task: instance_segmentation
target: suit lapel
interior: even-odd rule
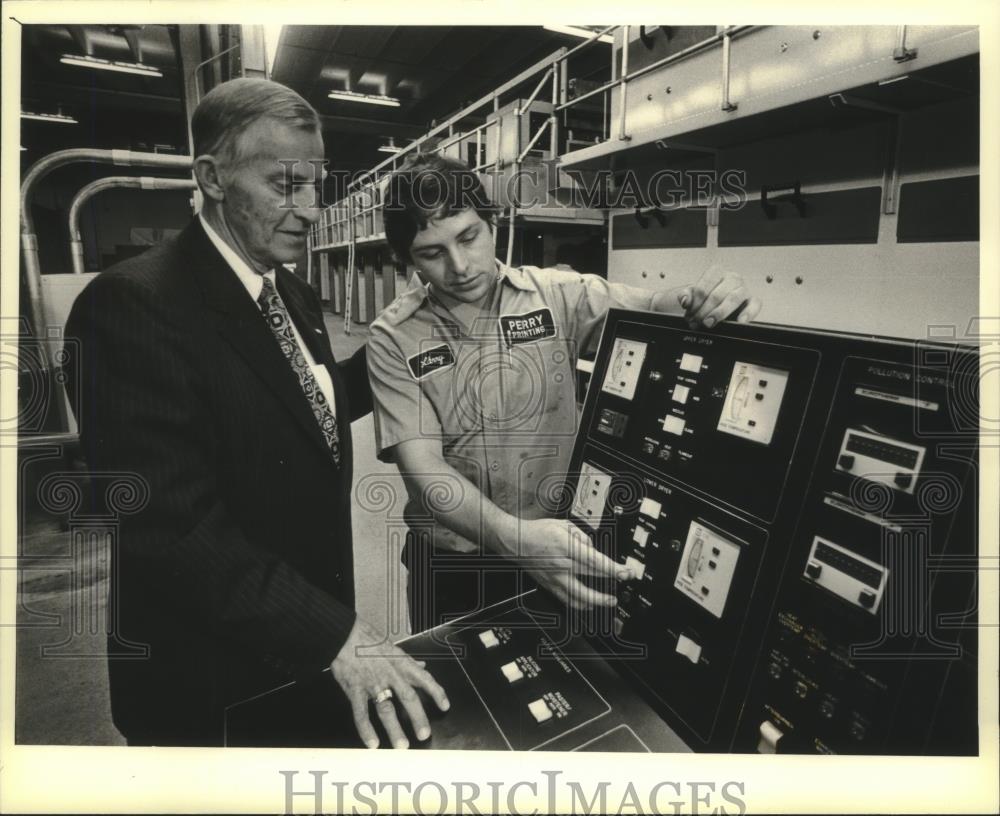
[[[218,314],[218,329],[221,334],[289,411],[305,433],[329,456],[329,448],[296,376],[257,307],[235,274],[208,239],[196,219],[182,234],[182,246],[191,260],[194,276],[201,288],[206,304]]]

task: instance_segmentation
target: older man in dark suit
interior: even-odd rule
[[[355,726],[365,745],[379,745],[368,712],[372,701],[393,746],[407,746],[392,697],[403,706],[418,740],[429,736],[429,724],[416,689],[423,688],[443,710],[448,704],[444,692],[423,667],[390,645],[361,649],[379,639],[354,613],[350,504],[352,458],[349,422],[371,410],[363,350],[344,363],[335,362],[314,291],[282,267],[303,254],[308,230],[318,216],[317,169],[324,155],[318,115],[300,96],[275,82],[241,79],[223,84],[205,96],[192,119],[196,177],[205,202],[200,214],[177,239],[111,268],[92,281],[73,307],[66,334],[77,339],[78,418],[84,454],[92,471],[131,472],[148,484],[149,503],[122,523],[110,600],[118,638],[149,645],[148,660],[109,660],[113,721],[131,744],[219,745],[224,741],[224,706],[302,673],[328,666],[350,703]]]

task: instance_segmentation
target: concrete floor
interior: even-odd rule
[[[18,618],[15,741],[20,744],[122,745],[124,741],[111,722],[108,695],[104,613],[107,591],[107,545],[94,542],[84,557],[82,567],[71,573],[64,567],[71,553],[70,536],[59,519],[28,512],[21,520],[21,564]],[[353,523],[357,611],[377,630],[395,640],[409,633],[405,601],[405,572],[399,565],[399,523],[387,524],[388,517],[400,518],[406,493],[395,467],[377,461],[371,415],[351,425],[355,452]],[[364,326],[353,326],[350,337],[343,332],[343,317],[330,314],[326,317],[336,357],[343,360],[368,339]]]

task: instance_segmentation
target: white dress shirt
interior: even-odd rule
[[[263,287],[262,276],[256,272],[227,244],[220,238],[201,213],[199,213],[199,220],[207,236],[239,279],[256,305]],[[336,416],[336,410],[333,386],[329,372],[323,364],[317,364],[303,340],[294,320],[290,321],[295,339],[316,380],[318,386],[325,397],[332,413]],[[264,274],[275,284],[275,272],[273,269]]]

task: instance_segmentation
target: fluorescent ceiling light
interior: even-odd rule
[[[388,96],[373,94],[367,94],[344,90],[336,90],[328,93],[328,97],[335,100],[356,102],[394,107],[400,107],[400,101],[396,98]]]
[[[592,31],[585,28],[572,26],[554,25],[544,25],[544,29],[550,31],[578,37],[585,39],[591,39],[597,34],[597,30]],[[609,34],[603,34],[597,38],[597,41],[605,43],[614,43],[614,38]]]
[[[68,65],[153,77],[163,77],[162,72],[157,68],[139,63],[130,63],[100,59],[96,57],[64,54],[59,61]]]
[[[71,116],[60,113],[53,114],[49,113],[35,113],[26,111],[22,111],[20,115],[22,119],[55,123],[70,124],[78,124],[78,120]]]

